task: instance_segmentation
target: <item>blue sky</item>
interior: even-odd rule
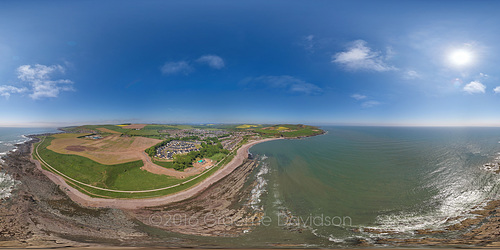
[[[136,123],[286,123],[380,125],[457,125],[500,126],[500,35],[498,31],[500,2],[495,1],[184,1],[0,1],[0,126],[28,126],[131,122]]]

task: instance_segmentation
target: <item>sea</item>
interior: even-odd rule
[[[279,246],[318,247],[351,247],[363,242],[373,242],[375,238],[395,237],[385,233],[373,233],[373,230],[397,233],[399,238],[422,237],[415,232],[422,229],[439,230],[461,221],[475,216],[472,211],[480,209],[489,201],[500,199],[500,175],[486,169],[483,165],[489,162],[500,162],[500,128],[456,127],[346,127],[333,126],[321,128],[328,132],[323,135],[295,140],[279,140],[258,144],[250,149],[251,153],[260,157],[260,168],[253,179],[259,183],[252,192],[251,205],[265,213],[271,223],[260,226],[242,238],[247,239],[249,247]],[[449,232],[435,237],[455,237],[458,232]],[[257,239],[257,244],[251,239]]]
[[[47,133],[54,133],[58,132],[57,128],[18,128],[0,127],[0,202],[3,200],[9,198],[15,186],[19,183],[7,174],[2,171],[1,166],[4,162],[2,159],[8,152],[17,150],[16,145],[30,140],[27,135]]]

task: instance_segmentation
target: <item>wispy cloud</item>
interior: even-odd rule
[[[216,55],[204,55],[193,61],[189,61],[185,60],[181,61],[170,61],[165,63],[161,68],[161,72],[166,75],[181,74],[187,75],[193,72],[194,68],[193,64],[196,62],[197,63],[205,64],[214,69],[221,69],[225,67],[225,63],[223,59]]]
[[[34,64],[36,65],[23,65],[17,68],[17,77],[24,83],[29,84],[29,87],[25,86],[17,87],[16,86],[4,85],[0,86],[0,96],[8,98],[13,94],[19,94],[29,92],[31,92],[29,96],[33,99],[54,98],[58,96],[61,91],[74,91],[72,80],[63,79],[53,80],[50,76],[56,73],[61,73],[62,75],[65,71],[64,67],[57,65],[45,66],[47,65]]]
[[[485,93],[486,88],[487,87],[478,81],[473,81],[468,84],[464,86],[463,90],[468,93],[471,94],[481,93]]]
[[[421,78],[420,74],[413,70],[409,70],[404,73],[403,78],[410,80]]]
[[[346,50],[348,51],[340,52],[332,56],[332,62],[340,65],[346,68],[346,69],[354,71],[359,70],[365,70],[381,72],[386,71],[397,70],[397,68],[393,66],[388,65],[385,61],[386,57],[379,52],[373,51],[367,46],[365,41],[361,40],[357,40],[351,43],[353,44]],[[385,55],[390,57],[393,53],[391,49],[390,55]]]
[[[479,78],[489,78],[489,75],[484,73],[479,73]]]
[[[20,88],[12,86],[7,85],[3,85],[1,86],[0,87],[0,96],[2,96],[6,98],[8,98],[12,95],[11,94],[23,93],[28,91],[29,90],[25,87]]]
[[[187,61],[178,61],[176,62],[166,62],[161,68],[162,73],[170,75],[171,74],[175,74],[179,73],[186,74],[186,75],[192,72],[194,70],[193,69],[189,64]]]
[[[258,83],[263,84],[267,87],[287,90],[288,92],[304,94],[311,95],[316,94],[320,94],[323,90],[316,85],[288,75],[283,75],[279,76],[262,76],[254,78],[248,78],[244,79],[241,83],[246,85],[254,83]]]
[[[498,86],[493,89],[493,90],[495,94],[496,94],[500,93],[500,86]]]
[[[369,108],[380,105],[381,103],[377,101],[368,101],[364,102],[360,105],[365,108]]]
[[[211,67],[212,68],[217,69],[221,69],[225,67],[225,63],[223,59],[220,57],[216,55],[204,55],[197,59],[196,62],[203,63],[204,63]]]
[[[351,95],[351,97],[357,100],[361,100],[366,98],[367,96],[359,94],[355,94]]]
[[[367,100],[369,98],[365,95],[358,94],[356,93],[357,94],[352,94],[350,97],[354,99],[359,102],[361,102],[361,106],[364,108],[370,108],[382,104],[378,101],[372,100]],[[366,100],[366,101],[362,101],[364,100]]]
[[[313,35],[309,35],[302,38],[301,44],[307,51],[312,52],[314,51],[315,47],[315,40],[314,42],[315,36]]]

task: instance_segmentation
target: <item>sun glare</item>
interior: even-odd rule
[[[456,50],[450,53],[449,58],[450,62],[455,65],[458,66],[464,66],[470,64],[472,61],[472,53],[469,51],[462,49],[458,50]]]

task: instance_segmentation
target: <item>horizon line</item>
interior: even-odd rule
[[[214,124],[221,125],[226,124],[230,125],[247,124],[275,125],[280,124],[302,124],[314,126],[336,126],[359,127],[500,127],[499,123],[491,124],[457,124],[435,123],[436,124],[428,123],[370,123],[348,122],[333,122],[329,123],[321,122],[313,122],[309,123],[305,122],[292,122],[288,121],[286,122],[134,122],[98,122],[66,123],[49,123],[45,122],[37,123],[22,123],[0,124],[0,127],[7,128],[59,128],[75,126],[92,125],[114,125],[130,123],[131,124],[144,124],[151,125],[155,124],[168,125],[201,125]]]

